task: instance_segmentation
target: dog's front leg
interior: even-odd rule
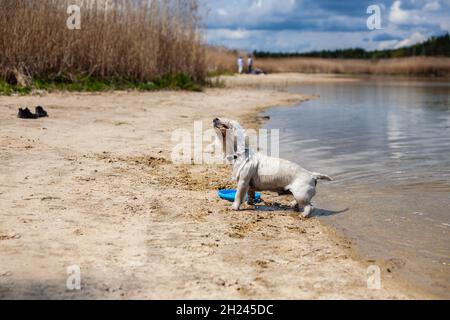
[[[238,182],[238,186],[236,195],[235,200],[232,207],[232,210],[236,211],[240,210],[240,208],[244,200],[245,195],[246,195],[249,188],[249,182],[243,179]]]

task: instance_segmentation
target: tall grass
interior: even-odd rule
[[[369,59],[336,59],[314,58],[263,58],[255,59],[255,66],[267,73],[287,73],[291,72],[306,73],[352,74],[385,75],[435,76],[439,76],[450,77],[450,58],[442,57],[410,57],[408,58],[399,58],[371,60]],[[208,70],[209,72],[217,70],[223,73],[235,73],[237,69],[236,63],[236,59],[239,53],[229,50],[209,48],[207,51]]]
[[[422,76],[450,76],[450,58],[440,57],[412,57],[408,58],[400,58],[373,60],[351,59],[333,59],[311,58],[293,58],[271,59],[258,59],[257,65],[267,72],[290,72],[313,73],[355,74],[382,75],[399,75]]]
[[[208,74],[212,76],[216,75],[227,74],[234,74],[237,70],[237,58],[240,56],[245,57],[245,53],[237,50],[232,51],[224,47],[208,46],[206,49],[206,65]]]
[[[4,0],[0,0],[0,77],[7,79],[10,73],[17,73],[26,77],[58,81],[74,81],[80,77],[84,77],[112,81],[120,79],[128,81],[147,82],[173,75],[184,74],[194,81],[203,82],[206,76],[205,55],[201,37],[197,0]],[[68,5],[79,5],[81,9],[81,30],[69,30],[66,25]]]

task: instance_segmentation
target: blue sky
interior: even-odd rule
[[[202,0],[202,12],[208,43],[232,48],[249,50],[294,51],[304,52],[315,50],[361,47],[369,50],[395,48],[423,41],[433,35],[438,35],[450,31],[450,0],[335,0]],[[381,29],[370,31],[366,22],[370,15],[366,13],[369,5],[378,5],[381,9]]]

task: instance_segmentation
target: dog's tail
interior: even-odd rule
[[[319,180],[332,181],[334,180],[330,177],[329,176],[318,173],[312,173],[314,179]]]

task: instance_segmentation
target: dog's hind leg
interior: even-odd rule
[[[248,193],[248,202],[247,202],[249,206],[254,206],[255,204],[255,190],[251,187],[250,186]]]
[[[315,208],[310,204],[309,204],[305,206],[302,215],[305,218],[309,218],[312,214],[313,213]]]
[[[314,195],[313,192],[306,192],[298,190],[296,191],[294,190],[293,194],[295,199],[297,203],[297,208],[299,212],[302,212],[302,217],[306,218],[310,217],[314,210],[314,208],[311,204],[311,199]]]
[[[301,213],[303,218],[309,218],[313,212],[314,211],[314,207],[308,202],[306,202],[303,200],[296,200],[297,204],[296,207],[297,211]]]

